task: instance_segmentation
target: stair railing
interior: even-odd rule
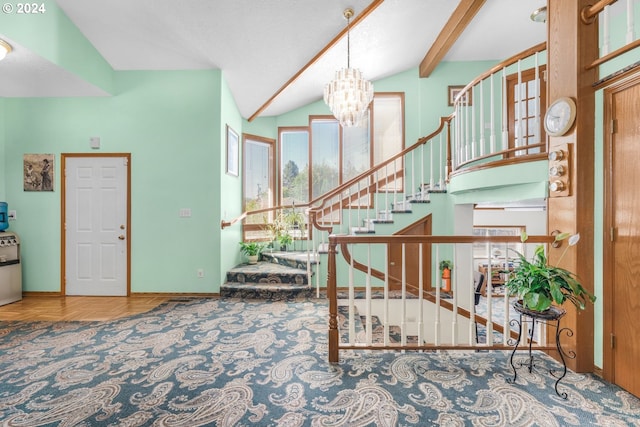
[[[425,350],[466,349],[513,349],[517,340],[512,315],[511,300],[498,292],[493,280],[495,270],[506,275],[515,261],[505,253],[497,260],[493,255],[494,246],[522,244],[519,237],[491,236],[342,236],[332,235],[329,240],[327,295],[329,300],[329,362],[337,363],[340,349],[402,349]],[[418,286],[410,287],[406,278],[407,245],[418,246],[419,260],[424,251],[432,249],[432,272],[445,256],[454,258],[451,293],[446,293],[429,277],[423,277],[427,268],[420,262]],[[386,255],[391,244],[402,246],[402,272],[400,291],[391,290],[391,280]],[[472,272],[478,269],[479,262],[488,266],[482,313],[477,313],[476,290],[472,284]],[[555,344],[548,342],[544,328],[540,328],[531,345],[540,350],[556,350]],[[549,236],[528,236],[527,244],[551,244],[554,239]],[[372,269],[370,259],[375,256],[385,258],[381,271]],[[486,342],[480,343],[476,338],[479,324],[486,329]],[[374,318],[380,318],[380,340],[374,340]],[[364,268],[365,276],[355,283],[356,264]],[[399,326],[395,342],[390,342],[391,325]],[[363,317],[364,331],[358,332],[354,325]],[[348,257],[339,260],[337,256],[338,247]],[[502,334],[502,342],[495,342],[494,333]],[[338,284],[338,275],[349,279]],[[477,246],[484,248],[484,252],[478,252]],[[345,329],[341,330],[339,325],[346,325]],[[477,245],[474,253],[473,244]]]
[[[230,221],[222,220],[220,228],[224,229],[241,221],[252,230],[257,232],[264,231],[264,235],[256,237],[267,241],[272,218],[284,211],[295,209],[303,211],[307,220],[307,240],[313,240],[307,246],[308,258],[318,259],[320,253],[326,251],[329,235],[333,233],[346,234],[360,234],[370,232],[374,223],[381,215],[382,220],[390,220],[394,210],[406,211],[409,207],[408,203],[417,199],[427,199],[430,192],[435,191],[442,192],[446,190],[447,177],[450,170],[451,159],[449,123],[453,116],[442,117],[436,130],[428,135],[420,138],[412,145],[330,191],[306,204],[286,205],[260,209],[243,213],[238,217]],[[320,274],[316,274],[316,288],[318,296],[320,291]],[[417,189],[417,194],[410,191],[407,187]],[[308,269],[308,277],[311,283],[311,271]],[[258,215],[259,221],[249,219]],[[381,206],[386,208],[378,215]],[[408,174],[407,165],[411,166]],[[429,171],[427,178],[424,171]]]
[[[530,156],[546,152],[546,143],[541,120],[545,107],[542,102],[541,82],[545,80],[543,67],[546,63],[546,43],[541,43],[499,63],[473,80],[462,89],[454,100],[455,114],[451,124],[452,134],[452,163],[453,171],[458,171],[471,165],[489,162],[512,161],[518,157],[527,156],[527,161],[532,160]],[[514,90],[515,104],[510,117],[507,85],[508,77],[513,75],[518,87],[523,88],[523,71],[534,70],[533,94],[529,93],[523,96],[523,90]]]

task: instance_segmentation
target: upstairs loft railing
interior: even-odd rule
[[[546,147],[545,137],[541,122],[545,107],[546,43],[541,43],[514,56],[498,64],[476,78],[461,90],[454,102],[455,114],[451,124],[452,132],[452,166],[454,173],[473,166],[492,163],[496,166],[510,162],[529,161],[545,157]]]
[[[502,62],[476,78],[463,88],[457,96],[454,103],[455,117],[451,124],[452,132],[452,163],[453,173],[481,164],[491,163],[495,165],[515,162],[522,156],[543,158],[546,150],[546,137],[542,121],[546,108],[546,43],[541,43]],[[640,47],[640,24],[636,18],[640,13],[640,3],[636,0],[602,0],[582,10],[582,25],[591,25],[597,20],[599,24],[600,57],[594,60],[587,68],[599,67]],[[640,61],[631,59],[631,63],[593,83],[596,88],[629,70],[640,67]]]

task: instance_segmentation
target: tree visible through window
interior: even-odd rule
[[[377,93],[371,105],[370,113],[360,127],[342,128],[333,116],[310,116],[308,127],[284,127],[279,129],[278,184],[281,205],[297,205],[304,204],[323,195],[397,153],[404,148],[404,93]],[[380,173],[399,174],[390,181],[379,174],[376,178],[379,182],[401,192],[402,184],[399,173],[402,168],[402,158],[396,163]],[[363,205],[371,204],[369,198],[364,197],[356,203]]]

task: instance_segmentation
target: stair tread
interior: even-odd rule
[[[262,274],[307,274],[306,270],[265,261],[260,261],[255,264],[249,264],[247,263],[241,264],[229,270],[230,273],[239,273]]]
[[[263,259],[279,258],[295,262],[301,264],[306,264],[308,261],[312,264],[318,264],[318,258],[315,254],[311,253],[308,256],[306,251],[274,251],[272,252],[263,252],[262,255]]]
[[[226,281],[221,287],[227,288],[248,289],[250,288],[255,289],[268,289],[272,290],[283,289],[283,290],[290,289],[295,289],[310,288],[311,286],[310,284],[306,284],[273,282],[232,282]]]

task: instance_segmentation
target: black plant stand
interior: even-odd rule
[[[523,320],[524,316],[530,318],[530,322],[531,326],[528,331],[529,345],[529,363],[520,363],[520,367],[528,365],[528,370],[531,374],[534,365],[532,351],[532,346],[535,329],[536,324],[545,324],[550,325],[556,329],[556,346],[563,365],[563,371],[561,376],[557,377],[554,371],[550,370],[551,375],[557,378],[555,385],[555,393],[563,399],[567,399],[567,393],[559,393],[558,388],[559,381],[566,376],[567,370],[565,356],[573,360],[576,356],[575,352],[571,351],[567,353],[562,349],[560,341],[560,336],[562,332],[566,332],[569,337],[573,335],[573,331],[568,328],[560,328],[560,319],[567,313],[564,309],[553,306],[543,312],[534,311],[524,308],[518,301],[513,305],[515,310],[519,313],[519,320],[513,319],[510,324],[518,323],[518,338],[514,345],[514,348],[511,354],[510,363],[513,369],[514,375],[512,379],[506,379],[510,383],[515,383],[517,376],[517,371],[513,359],[519,344],[522,336]]]

